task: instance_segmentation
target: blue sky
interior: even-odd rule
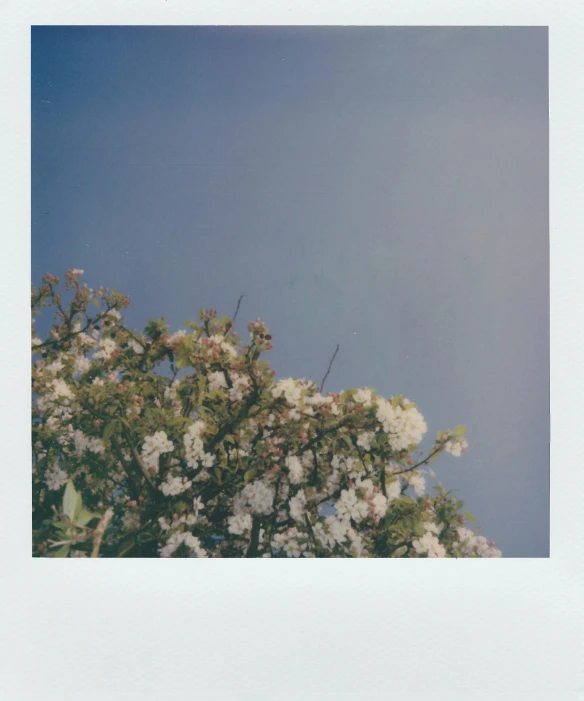
[[[547,29],[543,28],[139,27],[37,27],[32,29],[32,276],[35,283],[45,271],[61,274],[68,267],[84,268],[88,284],[118,288],[133,299],[127,315],[130,324],[141,328],[149,317],[164,315],[174,330],[208,306],[230,315],[241,292],[247,293],[240,314],[240,331],[249,319],[263,318],[274,336],[273,368],[282,376],[322,378],[337,342],[341,347],[326,386],[329,391],[369,385],[385,396],[401,393],[417,403],[429,426],[427,447],[438,430],[466,423],[470,447],[463,459],[445,457],[433,465],[442,483],[456,490],[506,557],[549,556],[549,321]]]

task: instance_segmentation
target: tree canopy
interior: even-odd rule
[[[171,334],[164,319],[150,319],[142,333],[128,328],[121,314],[130,299],[114,290],[90,288],[80,281],[83,271],[73,269],[66,272],[64,289],[58,278],[48,273],[32,292],[33,322],[46,306],[54,315],[52,327],[44,341],[32,330],[33,555],[47,557],[497,557],[502,554],[485,537],[467,527],[474,520],[461,501],[439,483],[427,494],[425,477],[432,462],[445,452],[458,457],[467,449],[464,426],[438,432],[433,447],[424,458],[418,447],[428,427],[416,405],[400,395],[384,399],[370,388],[330,392],[305,379],[278,379],[263,356],[273,348],[268,328],[260,319],[247,324],[250,338],[245,344],[234,330],[239,304],[233,317],[218,318],[214,309],[200,311],[198,320]]]

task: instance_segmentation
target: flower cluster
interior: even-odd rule
[[[384,431],[388,434],[390,443],[394,450],[405,450],[412,446],[418,445],[427,430],[426,424],[422,416],[415,406],[407,400],[403,400],[394,406],[395,402],[377,399],[377,418],[382,425]]]
[[[170,535],[165,546],[160,549],[160,556],[164,558],[168,558],[183,544],[193,553],[199,558],[206,558],[207,554],[201,544],[200,540],[191,533],[189,532],[181,532],[177,531]]]
[[[210,468],[215,463],[215,455],[205,452],[203,443],[201,436],[205,429],[205,425],[203,421],[199,420],[192,423],[183,437],[186,464],[191,468],[196,469],[199,467],[199,461],[204,468]]]
[[[474,533],[470,530],[460,526],[457,530],[457,538],[460,543],[460,551],[463,557],[477,556],[490,558],[495,557],[501,557],[501,551],[494,547],[494,543],[488,541],[486,537]]]
[[[145,437],[142,449],[142,460],[146,468],[159,472],[159,458],[161,454],[172,452],[174,448],[173,442],[169,440],[165,431],[157,431],[154,435]]]

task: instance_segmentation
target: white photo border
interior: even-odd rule
[[[2,338],[2,425],[5,446],[1,536],[6,563],[0,586],[4,608],[0,697],[8,699],[147,701],[189,695],[211,701],[418,699],[543,701],[584,698],[582,499],[584,480],[577,448],[584,388],[580,277],[583,259],[581,175],[584,48],[580,2],[494,0],[477,4],[466,1],[323,2],[144,0],[82,3],[9,1],[1,7],[2,145],[3,248],[1,285],[5,328]],[[503,25],[549,26],[550,68],[551,430],[551,558],[536,560],[298,560],[166,560],[163,564],[149,560],[99,561],[34,559],[30,555],[30,367],[28,357],[30,333],[30,27],[50,24],[79,25],[458,25],[498,26]]]

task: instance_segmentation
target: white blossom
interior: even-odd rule
[[[178,330],[169,337],[168,337],[167,341],[168,345],[175,345],[178,341],[183,339],[186,338],[187,332],[184,330]]]
[[[304,471],[303,466],[300,460],[295,456],[289,456],[285,458],[285,463],[289,470],[290,476],[290,482],[293,484],[298,484],[303,481],[304,475]]]
[[[68,476],[57,464],[52,465],[50,469],[46,471],[45,476],[46,483],[49,490],[55,491],[60,489],[66,484],[68,480]]]
[[[273,512],[273,503],[275,495],[275,491],[273,487],[267,484],[262,480],[257,480],[246,485],[240,495],[250,508],[252,513],[260,515],[267,515]]]
[[[51,385],[53,389],[52,396],[55,399],[62,397],[68,399],[73,399],[73,394],[65,381],[65,380],[59,378],[52,381]]]
[[[77,454],[80,455],[87,450],[94,453],[100,454],[104,454],[106,449],[105,443],[99,438],[86,436],[81,430],[78,429],[73,432],[73,438]]]
[[[74,372],[78,374],[82,374],[86,373],[89,369],[91,364],[89,359],[83,354],[79,354],[74,356],[73,363]]]
[[[239,374],[235,372],[230,372],[230,377],[232,384],[229,394],[230,399],[236,401],[240,401],[243,399],[244,393],[250,386],[250,381],[248,377]]]
[[[132,338],[128,343],[128,347],[132,350],[137,354],[142,354],[144,353],[144,349],[142,345]]]
[[[372,442],[375,437],[375,432],[365,432],[360,434],[357,440],[357,445],[363,448],[364,450],[369,451],[371,447]]]
[[[383,426],[384,431],[388,434],[389,443],[394,450],[401,450],[406,449],[411,445],[418,445],[427,429],[426,423],[419,411],[406,400],[401,400],[406,409],[399,405],[393,407],[391,402],[379,397],[376,415],[378,420]]]
[[[64,367],[63,363],[60,358],[57,358],[57,359],[48,365],[44,368],[52,374],[56,374],[61,371],[62,371]]]
[[[228,517],[228,532],[237,535],[243,535],[246,531],[250,531],[252,526],[252,516],[248,513],[241,513]]]
[[[420,554],[428,553],[427,554],[429,558],[442,558],[446,556],[446,551],[443,545],[440,544],[438,538],[432,532],[427,531],[422,538],[414,540],[412,544],[416,552]]]
[[[444,444],[444,448],[445,452],[450,453],[454,456],[458,457],[467,450],[468,444],[464,437],[456,437],[450,439]]]
[[[187,490],[191,487],[192,483],[186,477],[172,476],[170,473],[158,488],[162,491],[165,496],[176,496]]]
[[[373,511],[373,515],[378,518],[384,517],[387,511],[388,505],[388,500],[381,492],[377,492],[373,497],[370,502]]]
[[[297,528],[293,527],[288,529],[283,533],[278,533],[274,535],[271,544],[273,548],[279,549],[283,549],[287,556],[295,558],[302,556],[300,555],[310,556],[308,552],[308,542],[301,542],[300,538],[301,536]]]
[[[209,391],[216,391],[227,387],[227,383],[223,372],[213,372],[208,376],[209,386]]]
[[[274,398],[278,398],[285,395],[286,400],[291,404],[296,405],[300,402],[301,396],[301,389],[298,385],[297,381],[292,378],[280,380],[272,389],[271,392]]]
[[[305,508],[307,503],[307,499],[305,494],[303,490],[301,490],[290,500],[289,504],[290,516],[296,521],[302,521],[305,513]]]
[[[95,359],[99,359],[108,360],[116,349],[116,344],[114,340],[110,338],[100,339],[99,346],[99,350],[95,351],[93,357]]]
[[[354,401],[363,405],[368,406],[372,403],[372,393],[370,389],[366,388],[363,388],[356,391],[353,397]]]
[[[173,443],[169,440],[165,431],[158,431],[152,436],[146,436],[142,448],[142,460],[146,468],[158,472],[159,466],[159,456],[164,453],[168,453],[173,451],[174,447]]]
[[[424,494],[426,485],[424,477],[420,474],[416,472],[412,472],[408,478],[409,486],[413,488],[417,496],[421,496]]]
[[[197,496],[193,501],[193,506],[195,513],[196,518],[199,514],[199,510],[200,511],[204,510],[204,504],[201,498],[202,497]]]
[[[203,441],[200,437],[205,427],[204,421],[194,421],[189,427],[183,438],[185,449],[185,458],[188,466],[194,469],[198,467],[200,461],[202,461],[204,467],[211,467],[215,461],[215,456],[209,453],[205,453]],[[202,475],[198,475],[199,482]]]
[[[353,519],[357,523],[364,519],[368,515],[369,507],[366,501],[358,499],[358,498],[354,489],[343,489],[340,498],[335,504],[336,513],[339,518]]]
[[[204,558],[209,557],[200,542],[199,538],[195,537],[189,532],[175,532],[170,536],[165,545],[160,551],[160,556],[164,558],[170,557],[178,548],[183,543],[199,558]]]
[[[126,510],[122,519],[122,525],[126,531],[132,531],[137,530],[140,526],[140,518],[138,514],[134,511]]]

